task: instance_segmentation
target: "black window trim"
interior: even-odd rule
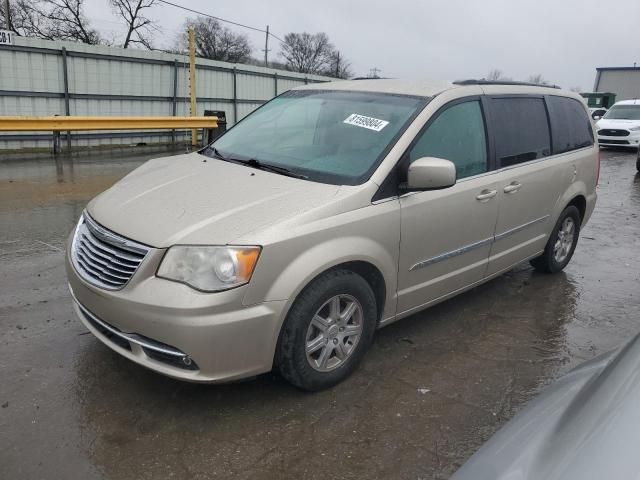
[[[372,203],[392,198],[397,197],[401,194],[399,187],[403,176],[401,172],[409,158],[409,154],[422,135],[441,114],[446,110],[454,106],[464,103],[475,101],[479,102],[485,130],[485,141],[487,153],[487,171],[473,176],[485,175],[493,170],[494,164],[494,147],[493,140],[490,134],[485,95],[475,94],[468,96],[460,97],[452,100],[446,103],[436,110],[413,138],[394,166],[380,186],[372,198]],[[470,177],[466,177],[463,181]]]

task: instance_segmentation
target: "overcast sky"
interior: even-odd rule
[[[171,0],[176,3],[217,16],[260,28],[267,26],[281,39],[288,32],[326,32],[334,44],[350,60],[355,75],[364,76],[375,66],[385,77],[426,78],[450,80],[484,77],[490,69],[497,68],[516,80],[524,80],[530,75],[540,73],[548,80],[567,88],[579,87],[584,91],[592,90],[597,66],[633,66],[634,61],[640,63],[640,0],[622,0],[612,2],[589,0],[423,0],[325,0],[319,1],[291,0]],[[161,47],[171,46],[189,13],[160,3],[149,12],[149,16],[159,21],[161,30],[155,42]],[[86,0],[88,15],[99,30],[117,35],[120,28],[108,5],[108,0]],[[264,34],[228,25],[232,29],[248,35],[254,48],[254,56],[261,57],[264,44]],[[279,42],[270,38],[271,58],[277,58]]]

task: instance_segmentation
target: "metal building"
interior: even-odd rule
[[[182,55],[140,50],[88,45],[75,42],[52,41],[20,37],[15,37],[15,45],[0,45],[0,115],[32,116],[37,115],[114,116],[178,116],[189,115],[188,58]],[[196,64],[197,114],[202,116],[205,110],[225,111],[230,126],[270,99],[296,86],[310,83],[332,81],[332,78],[240,64],[234,64],[198,58]],[[72,133],[67,144],[76,148],[111,145],[164,143],[186,139],[186,131],[164,131],[88,132]],[[11,150],[49,148],[51,143],[51,133],[0,133],[0,151]]]
[[[598,67],[593,91],[596,92],[611,92],[616,94],[616,101],[635,99],[640,99],[640,67]]]

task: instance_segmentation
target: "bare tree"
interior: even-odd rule
[[[98,44],[104,42],[97,30],[93,29],[84,13],[84,0],[19,0],[11,5],[10,9],[11,29],[20,35],[51,40],[70,40],[90,44]],[[6,13],[3,8],[2,20],[6,23]]]
[[[9,13],[9,18],[7,21],[5,9],[2,9],[0,19],[5,27],[9,23],[9,29],[21,36],[27,36],[51,40],[57,39],[53,23],[49,20],[44,11],[44,7],[38,2],[26,0],[19,0],[10,4]]]
[[[245,63],[249,62],[252,48],[247,36],[236,33],[225,27],[215,19],[207,17],[198,17],[193,19],[188,19],[185,23],[185,30],[189,27],[193,27],[195,31],[196,41],[196,55],[204,58],[235,63]],[[182,51],[186,50],[188,41],[186,33],[179,37],[177,49]]]
[[[144,11],[155,5],[156,0],[109,0],[116,15],[122,18],[126,25],[127,31],[122,47],[126,49],[135,44],[141,45],[146,48],[152,49],[152,37],[154,32],[159,30],[157,22],[147,17]]]
[[[486,80],[493,81],[510,81],[513,80],[509,77],[505,76],[501,70],[497,69],[493,68],[495,69],[490,70],[486,78]]]
[[[536,74],[534,75],[530,75],[527,80],[530,83],[532,83],[540,85],[549,85],[549,82],[545,79],[544,78],[542,74]]]
[[[16,19],[20,20],[19,19],[20,13],[17,4],[22,2],[15,2],[11,3],[5,2],[0,6],[0,28],[6,29],[12,31],[17,34],[21,36],[21,32],[19,32],[16,23]]]
[[[288,69],[298,72],[305,73],[322,73],[330,63],[332,55],[335,50],[327,35],[322,32],[314,34],[304,33],[290,33],[285,36],[280,54],[284,59]]]
[[[4,4],[0,5],[0,28],[6,28],[7,30],[14,31],[14,28],[12,20],[12,16],[15,15],[15,7],[7,1]]]
[[[351,64],[343,56],[340,51],[336,50],[330,53],[326,69],[323,73],[328,76],[331,76],[336,78],[345,79],[351,78],[353,74],[351,70]]]
[[[55,25],[54,29],[57,33],[58,38],[74,40],[89,44],[97,44],[101,43],[99,34],[96,29],[91,29],[88,25],[88,20],[85,16],[83,10],[83,0],[44,0],[44,3],[49,5],[51,8],[47,16]]]

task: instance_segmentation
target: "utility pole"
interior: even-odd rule
[[[369,78],[375,78],[373,79],[380,78],[377,72],[381,72],[381,70],[375,67],[373,68],[371,68],[370,71]]]
[[[189,49],[189,62],[190,66],[189,71],[189,82],[190,104],[190,115],[195,117],[197,113],[196,96],[196,74],[195,51],[195,31],[193,27],[189,27],[188,31]],[[191,146],[198,146],[197,135],[197,129],[191,129]]]
[[[269,48],[268,50],[269,30],[269,25],[267,25],[266,28],[265,42],[264,55],[264,66],[268,68],[268,54]]]
[[[6,25],[6,29],[10,31],[12,30],[11,21],[10,2],[9,0],[5,0],[5,7]]]
[[[336,59],[335,76],[337,78],[339,78],[340,72],[340,52],[338,51],[336,55]]]

